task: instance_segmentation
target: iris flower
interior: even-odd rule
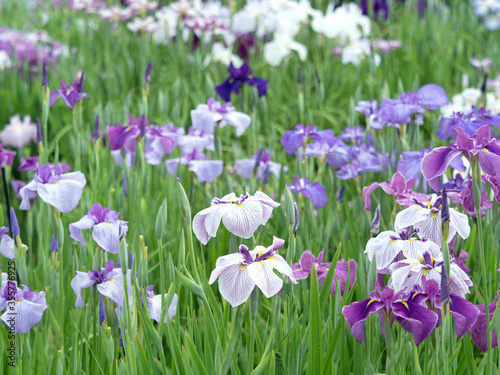
[[[14,259],[14,241],[7,233],[10,229],[6,227],[1,227],[0,230],[0,253],[4,256],[10,259]]]
[[[211,237],[215,237],[221,221],[228,230],[235,235],[242,238],[250,238],[260,225],[265,225],[271,216],[273,209],[281,205],[274,201],[263,192],[257,191],[253,197],[248,192],[238,198],[235,193],[231,193],[221,198],[214,198],[210,207],[199,212],[193,219],[193,230],[199,241],[206,245]]]
[[[194,172],[200,182],[205,183],[212,183],[223,171],[223,164],[222,160],[209,160],[205,154],[194,149],[191,153],[183,153],[183,157],[179,158],[167,159],[165,162],[166,169],[169,174],[175,177],[177,176],[177,171],[179,164],[184,165],[188,165],[189,171]]]
[[[103,209],[100,204],[94,204],[85,216],[78,221],[69,225],[70,237],[85,246],[86,242],[81,233],[81,230],[93,228],[92,237],[101,248],[106,251],[112,253],[119,253],[119,243],[125,236],[128,230],[127,222],[117,219],[120,214],[107,208]]]
[[[309,124],[305,126],[301,124],[297,124],[294,130],[286,130],[281,140],[281,143],[285,149],[286,153],[291,155],[295,155],[296,149],[300,147],[305,147],[311,138],[315,142],[326,142],[332,146],[336,139],[333,131],[329,129],[325,130],[319,130],[318,127]]]
[[[53,169],[45,164],[39,168],[32,181],[20,189],[19,193],[22,198],[20,209],[27,210],[31,209],[30,202],[30,192],[36,191],[43,201],[53,206],[59,211],[63,213],[67,213],[73,210],[78,204],[82,195],[83,189],[86,184],[85,176],[80,172],[75,172],[63,174],[63,169],[58,165]]]
[[[255,179],[261,179],[266,180],[266,176],[269,177],[269,173],[272,173],[279,179],[282,167],[282,165],[278,163],[271,161],[271,157],[270,153],[266,152],[262,149],[254,154],[252,159],[244,159],[236,160],[234,168],[237,174],[246,179],[251,179],[255,171]],[[282,171],[286,172],[288,169],[288,167],[284,166]]]
[[[231,93],[239,94],[239,88],[245,84],[256,87],[258,92],[259,97],[266,94],[268,85],[267,81],[261,78],[254,77],[251,75],[252,71],[246,62],[239,68],[235,68],[232,61],[227,69],[230,75],[224,82],[216,86],[216,92],[228,103],[231,99]]]
[[[314,208],[319,209],[323,207],[327,203],[326,188],[318,183],[316,182],[312,183],[305,177],[294,177],[293,181],[293,185],[286,184],[291,191],[297,194],[301,194],[305,196],[311,200],[313,204]]]
[[[83,92],[84,87],[84,75],[82,72],[80,79],[74,82],[67,86],[64,80],[61,80],[61,84],[59,88],[55,91],[51,91],[49,101],[49,107],[52,107],[61,97],[68,109],[72,109],[75,104],[85,98],[89,99],[90,97],[88,94]]]
[[[162,308],[161,304],[162,302],[162,298],[161,294],[155,294],[153,288],[155,287],[151,284],[147,289],[146,294],[147,306],[150,318],[154,320],[159,323],[160,321]],[[173,318],[176,314],[178,298],[177,294],[174,294],[173,298],[169,307],[168,308],[168,313],[165,317],[164,323],[166,323],[169,318]],[[166,299],[167,294],[163,295]]]
[[[216,279],[219,279],[219,290],[222,296],[234,307],[240,305],[246,301],[257,284],[267,299],[275,295],[282,289],[283,281],[274,271],[275,270],[287,276],[292,283],[297,284],[291,268],[286,262],[284,258],[275,252],[284,245],[284,240],[274,237],[272,245],[266,248],[262,246],[258,246],[253,250],[250,251],[245,245],[240,245],[239,249],[239,253],[230,254],[219,258],[216,263],[216,267],[212,272],[209,280],[209,284],[214,283]]]

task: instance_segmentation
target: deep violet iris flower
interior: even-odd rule
[[[479,310],[479,314],[477,319],[475,323],[472,327],[470,331],[472,340],[479,349],[484,352],[487,352],[488,346],[488,336],[486,327],[486,314],[485,305],[475,305]],[[497,306],[500,292],[498,292],[493,301],[493,304],[489,304],[489,321],[491,322]],[[492,348],[496,348],[498,345],[497,335],[497,331],[498,330],[494,329],[492,335]]]
[[[289,189],[296,194],[301,194],[305,196],[311,200],[313,204],[314,208],[319,209],[323,207],[327,203],[326,188],[318,183],[316,182],[312,183],[305,177],[294,177],[293,181],[293,185],[286,183]]]
[[[439,185],[439,178],[446,170],[451,161],[459,155],[462,155],[468,159],[471,164],[477,158],[481,167],[486,174],[491,176],[495,176],[500,173],[500,142],[491,136],[491,126],[484,125],[471,137],[460,127],[455,127],[454,130],[456,134],[456,142],[450,142],[449,147],[439,147],[434,149],[424,156],[422,163],[422,171],[423,175],[430,183],[433,188]]]
[[[239,249],[239,253],[234,253],[218,258],[216,263],[216,267],[212,272],[209,280],[209,284],[214,283],[216,279],[219,279],[219,290],[222,296],[234,307],[242,304],[248,299],[255,286],[258,286],[266,297],[269,298],[275,295],[282,289],[283,281],[274,271],[275,270],[288,277],[291,282],[297,284],[291,268],[282,256],[277,254],[277,250],[283,246],[285,241],[274,236],[272,245],[266,248],[262,246],[258,246],[253,250],[250,251],[245,245],[240,245]]]
[[[82,195],[83,189],[86,184],[85,176],[80,172],[75,172],[63,174],[63,170],[59,165],[53,169],[45,164],[39,168],[32,181],[20,189],[19,193],[22,199],[19,209],[28,210],[31,208],[30,203],[30,192],[37,192],[41,199],[45,202],[53,206],[59,211],[63,213],[67,213],[73,210],[78,204]]]
[[[424,294],[419,294],[417,299],[410,300],[407,295],[400,293],[395,293],[393,289],[386,287],[383,291],[377,282],[375,283],[376,291],[370,292],[370,298],[343,307],[342,312],[350,327],[355,338],[361,343],[363,342],[364,328],[364,321],[372,314],[377,312],[382,322],[386,319],[392,324],[395,320],[399,322],[403,329],[413,334],[414,340],[417,346],[428,337],[438,322],[438,317],[436,313],[421,305],[428,297]]]
[[[319,285],[323,285],[325,279],[331,265],[331,262],[323,263],[324,253],[324,248],[319,254],[317,258],[307,250],[302,254],[299,263],[294,263],[292,266],[294,276],[296,280],[304,279],[309,277],[313,266],[315,267]],[[343,296],[348,283],[348,278],[349,268],[350,266],[349,291],[351,290],[356,279],[357,263],[353,260],[345,261],[341,258],[337,263],[335,270],[335,275],[341,289],[341,295]],[[336,283],[334,278],[331,287],[331,291],[335,296],[336,287]]]
[[[87,244],[80,231],[82,230],[93,228],[92,237],[101,248],[106,251],[112,253],[119,253],[119,243],[125,236],[128,230],[127,222],[117,219],[120,214],[107,208],[103,209],[100,204],[94,204],[85,216],[78,221],[69,225],[70,237],[83,245]]]
[[[232,61],[227,69],[230,75],[224,82],[216,86],[216,92],[227,102],[231,101],[231,93],[239,94],[239,88],[245,84],[256,87],[258,92],[259,98],[267,93],[268,84],[267,81],[261,78],[254,77],[251,75],[252,71],[246,62],[239,68],[235,68]]]

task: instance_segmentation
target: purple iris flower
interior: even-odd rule
[[[388,158],[385,154],[378,152],[373,144],[365,143],[355,144],[352,149],[353,151],[353,158],[350,163],[342,166],[336,173],[337,177],[342,180],[347,180],[355,178],[362,174],[370,171],[375,172],[381,172],[388,163]]]
[[[450,192],[448,195],[453,204],[461,205],[470,217],[477,218],[476,207],[474,202],[473,191],[473,182],[470,177],[464,189],[459,192]],[[487,194],[486,189],[482,188],[480,208],[481,216],[485,215],[486,211],[490,210],[493,206],[493,202],[487,199]]]
[[[216,267],[212,272],[209,280],[209,284],[214,283],[216,279],[219,279],[219,290],[223,298],[227,300],[233,307],[239,306],[247,300],[256,286],[260,289],[267,298],[274,296],[282,289],[283,281],[274,271],[275,270],[287,276],[292,283],[297,284],[291,268],[282,256],[277,254],[277,250],[283,246],[285,241],[274,236],[272,245],[266,248],[262,246],[257,246],[254,250],[250,250],[244,245],[240,245],[239,249],[239,253],[234,253],[218,258],[216,263]]]
[[[118,307],[123,307],[124,293],[124,285],[123,274],[121,268],[115,268],[113,260],[110,260],[105,263],[105,267],[98,271],[94,269],[94,270],[87,272],[76,271],[76,275],[71,282],[71,286],[77,298],[75,303],[75,307],[83,307],[85,304],[82,294],[82,289],[90,287],[95,284],[97,289],[103,296],[107,297],[117,304]],[[127,270],[127,281],[128,291],[131,293],[130,270]]]
[[[7,236],[7,232],[9,232],[9,228],[5,227],[1,227],[0,230],[0,253],[4,256],[10,259],[14,259],[14,241],[8,234]]]
[[[221,128],[228,124],[236,128],[236,137],[241,136],[251,123],[251,117],[248,115],[237,111],[231,104],[231,102],[225,103],[224,105],[212,98],[208,98],[207,104],[199,104],[196,109],[191,111],[191,117],[193,128],[201,131],[207,134],[212,134],[217,124]]]
[[[495,176],[490,176],[485,175],[481,176],[483,182],[485,182],[489,183],[494,194],[496,201],[500,203],[500,180],[499,178]]]
[[[361,343],[363,342],[364,326],[365,320],[373,313],[378,313],[382,323],[386,319],[390,321],[391,325],[395,320],[399,322],[404,330],[413,334],[414,341],[417,346],[428,337],[436,325],[438,320],[438,315],[420,304],[427,299],[427,296],[422,294],[417,301],[412,301],[400,293],[395,293],[393,289],[387,287],[382,291],[379,285],[376,281],[375,285],[377,292],[374,291],[370,293],[370,298],[343,307],[342,312],[350,327],[355,338]],[[391,334],[387,332],[384,334]]]
[[[43,312],[48,308],[44,292],[32,292],[29,286],[23,286],[23,289],[18,288],[15,282],[11,281],[7,281],[7,276],[4,272],[2,275],[2,286],[0,289],[0,310],[7,309],[0,318],[14,333],[26,333],[36,324],[42,319]],[[10,298],[12,291],[14,285],[16,291],[14,301]],[[14,316],[14,325],[12,326],[13,318]]]
[[[53,169],[45,164],[40,166],[32,181],[22,188],[19,193],[22,198],[22,201],[19,208],[23,210],[28,210],[31,208],[30,203],[30,192],[37,192],[41,199],[45,202],[53,206],[59,211],[63,213],[67,213],[73,210],[78,204],[82,195],[83,189],[86,184],[85,176],[80,172],[75,172],[63,174],[63,170],[59,165]]]
[[[190,127],[188,131],[188,134],[179,136],[178,139],[178,144],[180,149],[182,153],[186,153],[190,154],[195,150],[198,152],[202,153],[204,150],[215,151],[214,135],[210,134],[206,134],[203,132]]]
[[[407,124],[411,122],[411,116],[415,114],[415,121],[417,125],[423,125],[423,115],[426,110],[434,110],[443,105],[449,104],[448,98],[443,88],[435,84],[428,84],[423,86],[416,92],[403,93],[398,99],[383,98],[381,104],[381,110],[385,119],[390,123],[399,124]]]
[[[391,179],[386,182],[375,182],[363,188],[364,209],[371,212],[371,193],[378,188],[382,188],[384,192],[390,195],[394,195],[396,202],[407,207],[414,204],[412,198],[416,197],[420,200],[428,199],[428,196],[423,194],[412,191],[412,189],[415,183],[415,178],[406,179],[401,172],[396,172]]]
[[[293,185],[286,183],[289,189],[296,194],[301,194],[305,196],[311,200],[313,204],[314,208],[319,209],[323,207],[327,203],[326,188],[318,183],[316,182],[312,183],[305,177],[294,177],[293,181]]]
[[[379,107],[376,100],[370,101],[360,101],[353,109],[359,112],[365,116],[367,120],[367,124],[370,128],[378,130],[382,129],[386,126],[390,125],[388,121],[385,118],[380,106]],[[359,128],[364,134],[364,132],[360,126],[354,128],[354,129]]]
[[[472,111],[467,114],[459,112],[454,112],[452,117],[442,117],[440,121],[437,133],[438,137],[443,140],[447,140],[450,136],[454,138],[457,135],[453,129],[458,126],[463,129],[466,134],[471,137],[478,131],[481,126],[486,125],[493,125],[499,128],[500,126],[500,116],[491,115],[490,111],[486,111],[484,107],[477,109],[476,107],[472,107]]]
[[[286,130],[282,138],[281,142],[287,154],[294,155],[297,148],[301,147],[305,148],[311,138],[315,142],[325,142],[329,144],[329,145],[333,145],[336,139],[332,130],[329,129],[325,130],[320,130],[315,126],[309,124],[305,126],[301,124],[297,124],[294,131],[292,130]]]
[[[472,340],[477,347],[483,352],[487,352],[488,346],[488,338],[486,322],[486,314],[485,305],[475,305],[479,310],[479,314],[477,319],[470,331]],[[491,322],[497,306],[500,292],[498,292],[493,301],[493,304],[489,304],[489,321]],[[492,348],[496,348],[498,346],[497,331],[495,328],[492,333]]]
[[[317,258],[312,255],[308,249],[301,256],[299,263],[294,263],[292,266],[294,276],[296,280],[305,279],[309,277],[313,266],[315,267],[319,285],[323,285],[325,279],[331,265],[331,262],[323,263],[324,252],[324,248],[319,254]],[[349,291],[350,291],[355,283],[357,265],[354,260],[350,260],[347,262],[342,259],[340,259],[337,263],[335,270],[335,275],[341,289],[341,295],[343,296],[348,283],[348,272],[350,266]],[[336,283],[334,278],[331,287],[331,291],[335,296]]]
[[[61,80],[61,86],[55,91],[51,91],[49,101],[49,107],[51,107],[57,102],[59,98],[62,98],[66,106],[71,110],[75,104],[85,98],[89,99],[90,97],[88,94],[83,92],[84,78],[84,73],[82,73],[81,78],[67,86],[64,80]]]
[[[267,81],[261,78],[254,77],[251,75],[252,71],[246,62],[239,68],[235,68],[231,62],[228,68],[228,71],[230,75],[224,82],[216,86],[216,91],[226,102],[230,102],[231,93],[239,94],[239,88],[246,83],[246,84],[257,87],[259,98],[267,93],[268,84]]]
[[[352,149],[348,146],[340,139],[338,137],[330,143],[323,141],[319,141],[306,145],[306,156],[311,157],[315,157],[320,160],[324,160],[333,168],[339,168],[347,163],[352,156]],[[298,149],[300,159],[303,160],[303,147]]]
[[[100,204],[94,204],[85,216],[78,221],[69,225],[70,237],[85,246],[86,242],[81,233],[81,230],[93,228],[92,237],[102,249],[110,253],[119,253],[119,243],[126,236],[128,229],[127,222],[118,219],[120,214],[107,208],[103,209]]]
[[[208,158],[205,154],[194,149],[191,153],[183,153],[182,158],[175,158],[166,160],[165,165],[168,173],[175,177],[177,176],[177,171],[179,164],[184,165],[188,165],[188,171],[194,172],[200,182],[205,183],[210,183],[220,176],[223,170],[223,162],[220,160],[208,160]]]
[[[439,185],[439,178],[446,170],[453,159],[459,155],[463,155],[472,163],[476,156],[483,171],[490,176],[495,176],[500,173],[500,142],[491,136],[491,126],[483,125],[471,138],[461,127],[455,127],[454,130],[457,134],[456,138],[456,142],[450,142],[449,147],[439,147],[434,149],[425,155],[422,161],[422,171],[423,175],[430,183],[433,188]]]
[[[161,318],[162,305],[162,298],[161,294],[155,294],[153,288],[155,287],[151,285],[147,287],[147,296],[146,296],[148,312],[151,319],[159,323]],[[177,294],[174,294],[170,305],[168,308],[168,314],[165,315],[164,323],[171,319],[176,315],[178,298]],[[164,294],[164,298],[166,298],[167,294]]]
[[[18,180],[11,180],[10,183],[18,199],[22,199],[22,198],[19,192],[23,187],[27,185],[24,181]],[[37,193],[33,191],[28,191],[28,198],[30,202],[30,204],[33,204],[33,202],[36,198],[37,197]]]
[[[32,171],[37,172],[39,168],[39,157],[37,156],[30,156],[32,157],[24,158],[26,157],[21,157],[21,162],[19,168],[18,166],[18,171]],[[72,167],[68,164],[63,162],[60,163],[56,165],[58,165],[62,168],[63,172],[71,171]],[[56,164],[48,162],[50,163],[46,164],[53,169],[55,168]]]
[[[0,146],[0,167],[3,167],[8,166],[12,167],[12,166],[16,153],[17,152],[6,149],[1,145]]]
[[[254,155],[252,159],[244,159],[236,160],[235,165],[235,169],[236,173],[242,177],[250,180],[255,172],[255,179],[263,179],[267,174],[272,173],[279,179],[282,167],[282,165],[278,163],[271,161],[271,157],[270,153],[266,152],[262,151],[257,151]],[[282,169],[285,173],[288,169],[285,165]]]
[[[387,20],[389,15],[389,5],[387,0],[373,0],[373,10],[372,19],[378,19],[380,14],[380,18]],[[362,14],[369,16],[368,11],[371,7],[371,0],[361,0],[361,6]]]

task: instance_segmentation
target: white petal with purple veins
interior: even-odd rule
[[[255,286],[254,282],[250,276],[248,271],[248,267],[242,267],[239,263],[225,268],[224,272],[219,275],[219,290],[224,299],[225,299],[234,307],[238,306],[247,301],[251,293]]]
[[[36,192],[40,184],[37,181],[33,180],[19,190],[19,196],[20,194],[22,200],[19,208],[22,210],[27,210],[31,209],[29,196],[30,192]]]
[[[235,204],[224,204],[222,207],[222,220],[224,225],[230,232],[239,237],[246,238],[250,238],[262,223],[263,213],[263,206],[261,203],[248,199],[239,205]]]
[[[89,280],[88,273],[84,272],[76,271],[76,275],[72,280],[70,284],[73,290],[77,297],[77,299],[74,306],[77,307],[81,307],[85,306],[85,303],[83,299],[81,289],[84,288],[88,287],[91,285],[83,286],[82,285],[88,284]],[[96,283],[94,282],[90,284]]]
[[[266,261],[262,261],[260,262],[256,262],[251,264],[246,267],[250,276],[253,281],[261,290],[266,297],[269,298],[275,295],[281,290],[283,283],[282,279],[275,274],[273,270],[272,264]]]

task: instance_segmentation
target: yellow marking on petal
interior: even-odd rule
[[[131,128],[132,127],[128,126],[125,131],[126,131],[126,132],[130,130]]]
[[[415,298],[416,295],[421,294],[420,292],[415,292],[412,297],[412,299]]]
[[[431,209],[432,207],[432,203],[430,202],[427,203],[428,209]]]
[[[240,208],[242,208],[242,205],[240,204],[235,204]]]
[[[67,88],[66,95],[68,95],[72,92],[70,91],[72,90],[68,89]]]
[[[409,239],[409,242],[412,243],[414,241],[411,239]]]
[[[242,269],[244,269],[248,266],[246,265],[242,265],[240,269],[240,272],[244,270]]]
[[[108,222],[108,225],[111,225],[111,222]]]
[[[272,259],[277,260],[278,260],[278,259],[272,256],[268,256],[270,257],[266,257],[264,260]]]
[[[262,261],[257,262],[260,263],[262,265],[263,265]]]
[[[233,201],[231,199],[229,202],[231,203],[229,204],[233,204]]]
[[[52,184],[57,185],[58,183],[57,182],[53,182]]]
[[[114,280],[112,279],[109,280],[110,282],[114,282]]]
[[[424,263],[424,259],[422,258],[416,258],[423,264]]]
[[[424,275],[428,275],[427,274],[429,271],[429,269],[424,269]]]
[[[437,213],[438,212],[431,212],[431,213],[434,218],[435,219],[436,219]]]
[[[265,251],[262,251],[258,253],[257,258],[261,256],[264,252]]]
[[[20,300],[16,300],[17,303],[20,304]]]
[[[404,301],[400,302],[405,305],[405,307],[409,310],[408,304]]]
[[[233,78],[231,78],[229,81],[230,85],[231,84],[236,80]]]
[[[483,151],[490,152],[488,149],[484,148],[482,148]]]
[[[372,299],[368,302],[367,307],[372,303],[376,301],[377,300]]]
[[[396,241],[396,239],[392,239],[390,243],[392,243]]]

